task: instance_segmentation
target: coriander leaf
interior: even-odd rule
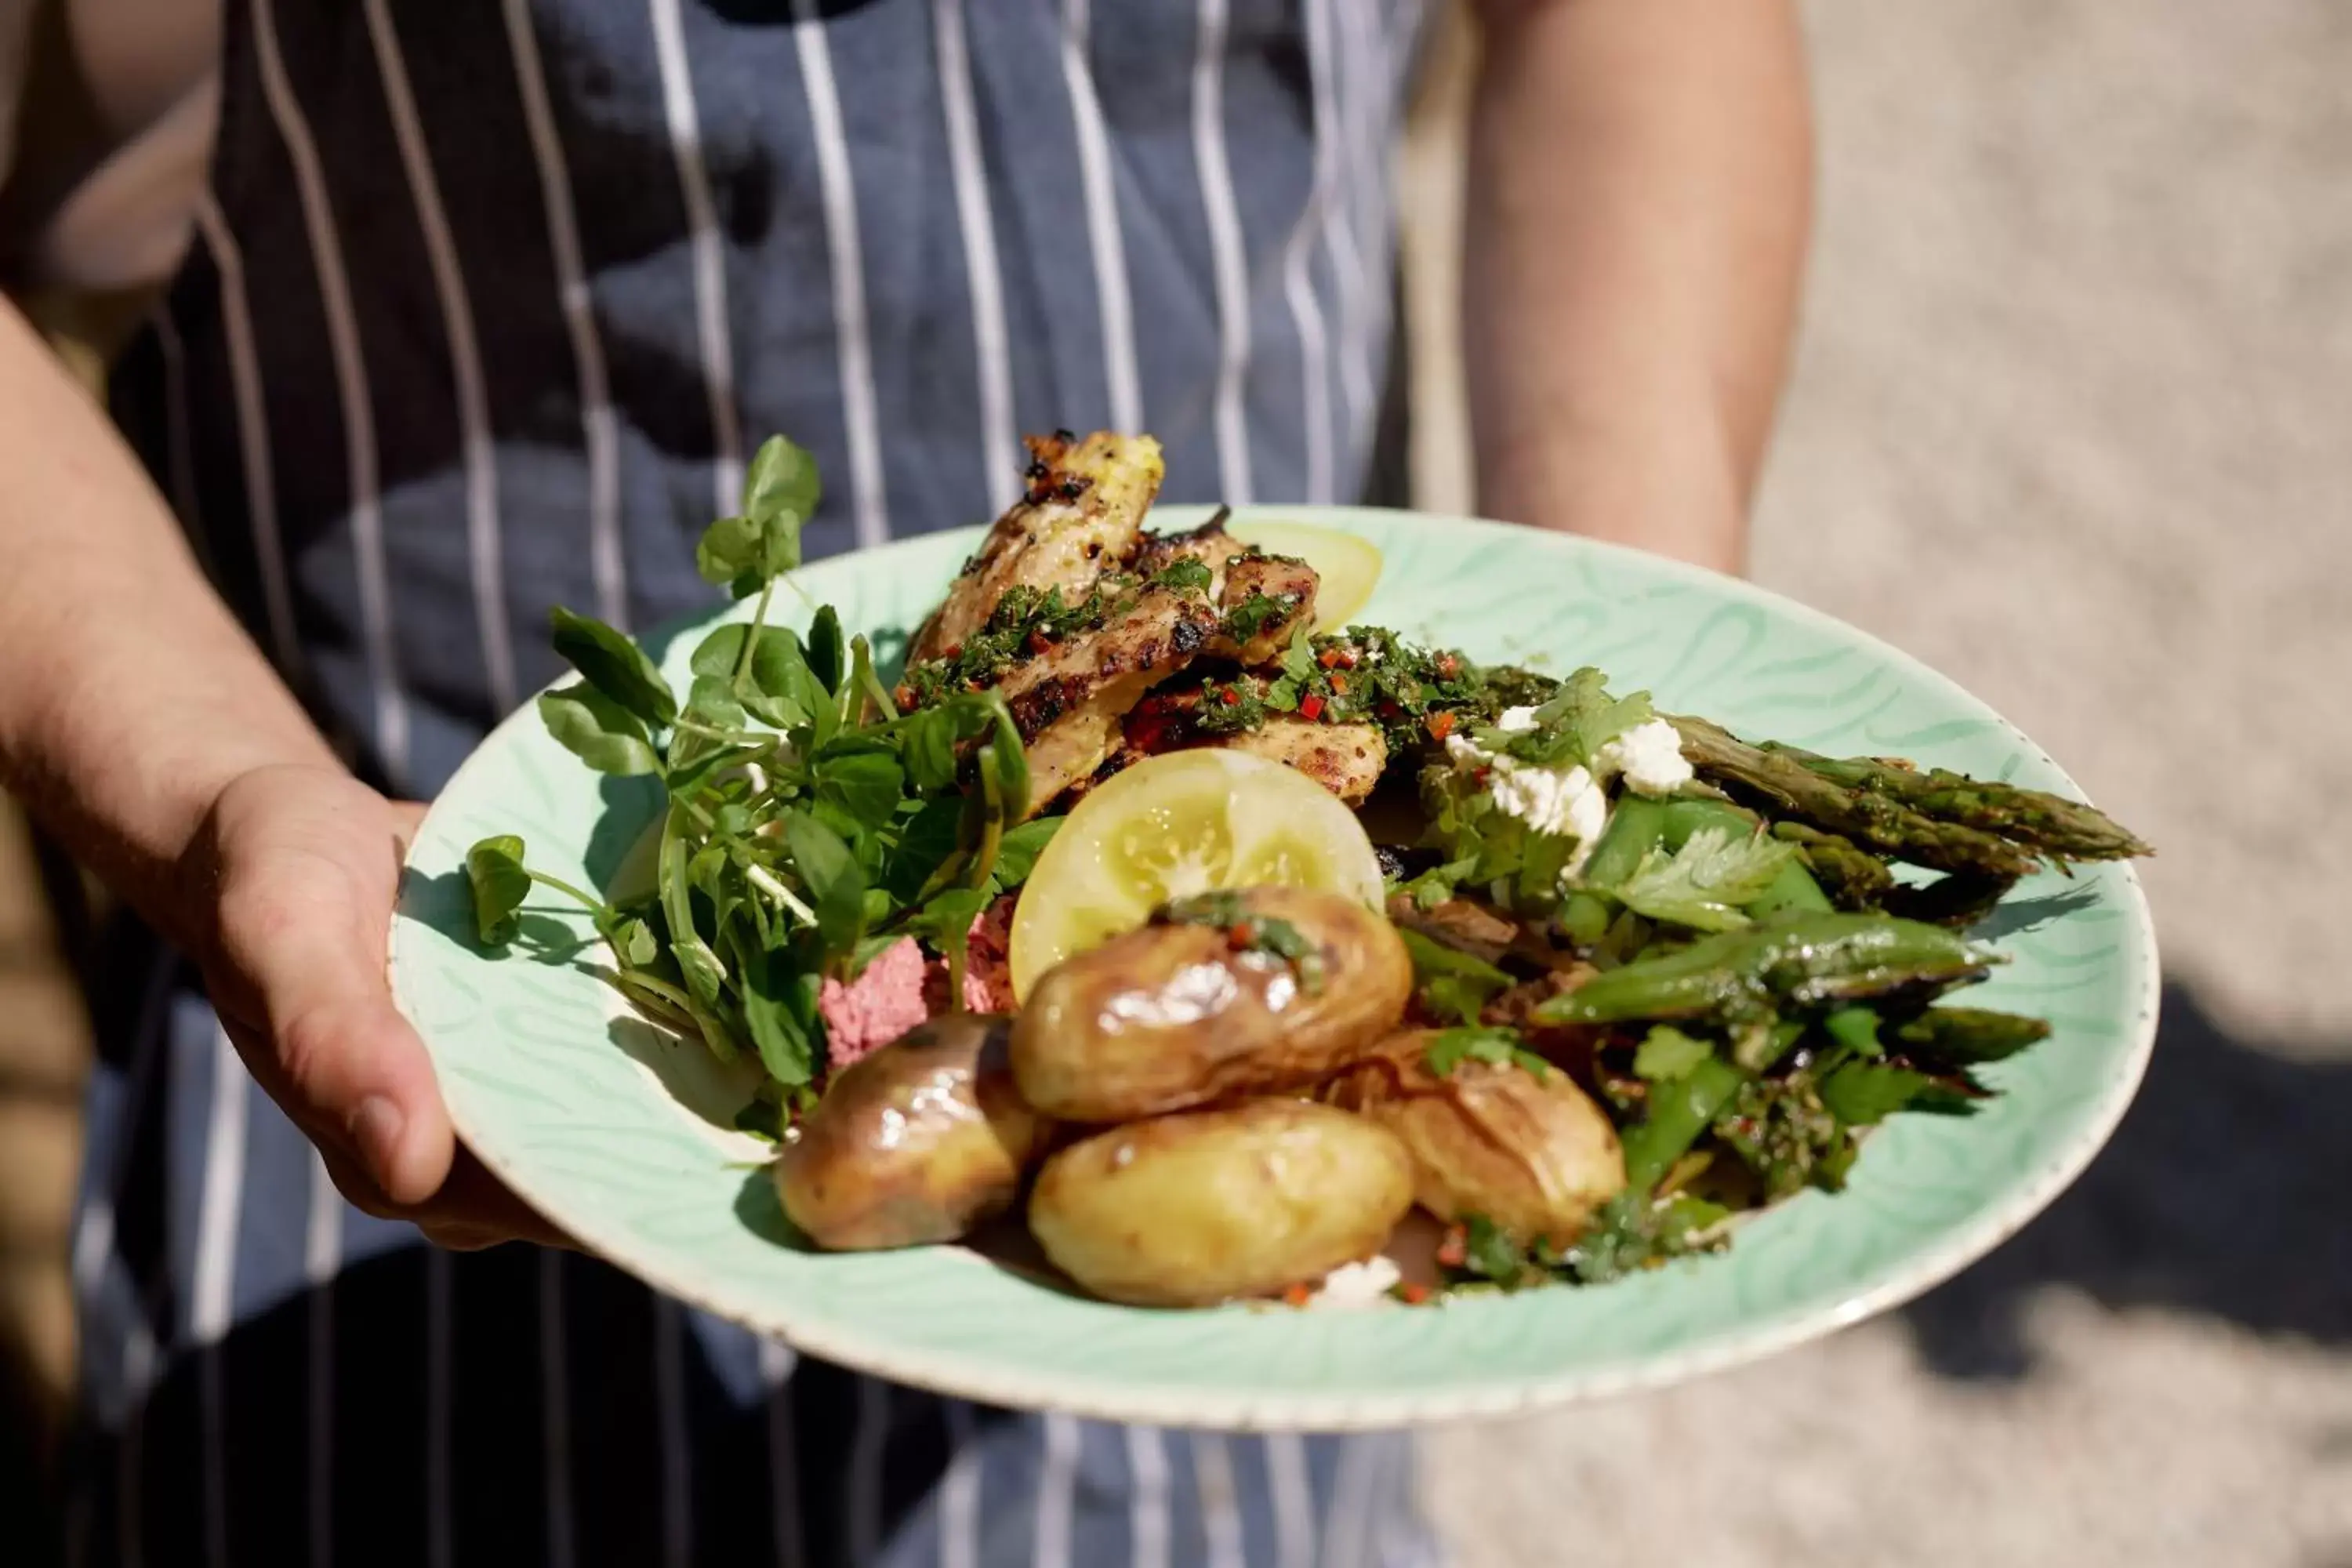
[[[826,605],[817,610],[806,637],[805,656],[808,668],[828,693],[839,692],[847,658],[846,646],[839,616],[834,605]]]
[[[1517,1032],[1507,1027],[1462,1026],[1439,1031],[1429,1039],[1424,1057],[1426,1067],[1435,1077],[1449,1077],[1467,1059],[1497,1066],[1514,1065],[1541,1079],[1549,1069],[1548,1062],[1520,1046]]]
[[[890,822],[904,794],[906,775],[898,760],[886,751],[861,751],[845,754],[820,755],[811,765],[819,796],[835,803],[857,821],[872,827]]]
[[[1873,1126],[1895,1111],[1907,1110],[1965,1113],[1973,1110],[1969,1096],[1947,1081],[1916,1070],[1889,1065],[1851,1062],[1830,1074],[1819,1088],[1822,1103],[1845,1126]]]
[[[1649,1029],[1632,1063],[1636,1075],[1654,1083],[1675,1081],[1686,1077],[1698,1064],[1712,1056],[1712,1047],[1705,1041],[1685,1034],[1670,1025],[1658,1025]]]
[[[1178,590],[1206,594],[1213,581],[1213,574],[1207,563],[1186,556],[1175,561],[1154,574],[1151,579],[1152,584]]]
[[[1725,931],[1748,924],[1738,907],[1760,898],[1797,850],[1794,845],[1760,834],[1736,836],[1727,828],[1712,827],[1693,834],[1681,849],[1670,855],[1656,847],[1647,851],[1633,873],[1614,886],[1602,889],[1639,914],[1708,931]]]
[[[478,933],[484,945],[498,948],[511,941],[519,931],[519,908],[531,888],[530,878],[521,863],[525,851],[524,841],[518,836],[506,835],[484,838],[470,847],[465,858],[466,873],[471,892]]]
[[[1421,932],[1399,927],[1399,931],[1412,963],[1416,984],[1433,1011],[1458,1017],[1465,1026],[1475,1025],[1486,1001],[1510,985],[1509,976],[1489,963],[1437,942]]]
[[[1057,816],[1037,817],[1006,832],[1000,842],[994,876],[999,890],[1011,890],[1025,883],[1037,859],[1066,818]]]
[[[1577,670],[1536,710],[1533,729],[1513,734],[1507,745],[1512,755],[1549,765],[1570,761],[1591,766],[1603,745],[1655,715],[1647,692],[1637,692],[1620,700],[1608,695],[1602,672],[1589,667]]]
[[[551,736],[598,772],[622,776],[661,772],[662,759],[651,744],[640,720],[590,686],[573,685],[541,695],[535,705]]]
[[[677,704],[673,692],[652,660],[627,637],[610,626],[558,605],[551,611],[554,649],[575,668],[591,687],[650,726],[667,725],[677,717]]]
[[[786,845],[797,874],[807,891],[828,953],[848,953],[864,933],[866,877],[845,838],[809,812],[795,811],[783,818]]]

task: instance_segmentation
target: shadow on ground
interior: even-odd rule
[[[1902,1313],[1927,1367],[1944,1376],[1979,1380],[2016,1380],[2033,1370],[2022,1321],[2031,1296],[2044,1286],[2068,1286],[2115,1310],[2150,1307],[2223,1318],[2259,1332],[2297,1336],[2327,1345],[2352,1344],[2352,1250],[2344,1235],[2345,1194],[2352,1191],[2352,1048],[2326,1053],[2334,1060],[2294,1060],[2262,1041],[2231,1035],[2182,986],[2167,986],[2157,1047],[2145,1085],[2107,1150],[2047,1213],[2001,1249]]]

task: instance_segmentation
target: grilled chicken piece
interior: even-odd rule
[[[1270,714],[1260,728],[1207,742],[1275,760],[1307,775],[1350,806],[1360,805],[1371,794],[1386,765],[1388,751],[1379,727],[1367,723],[1320,724],[1291,714]]]
[[[1249,668],[1269,665],[1278,657],[1298,626],[1313,622],[1318,576],[1305,562],[1252,553],[1228,563],[1218,596],[1228,616],[1260,597],[1266,601],[1245,638],[1222,635],[1212,642],[1209,652]]]
[[[1128,555],[1165,473],[1160,448],[1153,437],[1097,432],[1079,443],[1062,433],[1025,441],[1033,458],[1027,492],[996,523],[910,647],[910,663],[946,656],[982,628],[1007,590],[1020,584],[1044,591],[1059,586],[1066,602],[1081,599],[1103,571]]]
[[[1009,671],[996,688],[1008,704],[1025,745],[1032,782],[1030,815],[1035,814],[1074,784],[1090,778],[1121,743],[1120,720],[1155,685],[1188,664],[1202,651],[1220,623],[1220,616],[1201,595],[1167,587],[1150,587],[1127,609],[1099,628],[1052,646]]]

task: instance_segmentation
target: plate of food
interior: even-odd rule
[[[1234,1428],[1349,1429],[1509,1412],[1676,1380],[1783,1349],[1901,1302],[1994,1247],[2057,1195],[2110,1134],[2139,1080],[2153,1034],[2158,971],[2130,833],[2092,808],[2040,748],[1954,684],[1863,633],[1740,582],[1591,542],[1474,520],[1349,508],[1154,508],[1161,461],[1147,436],[1034,439],[1025,494],[994,524],[803,565],[798,534],[819,493],[806,454],[772,440],[698,552],[714,611],[636,638],[557,608],[552,637],[576,673],[497,728],[437,798],[412,848],[390,952],[394,996],[427,1042],[457,1129],[487,1167],[583,1245],[679,1299],[860,1371],[977,1400],[1122,1420]]]

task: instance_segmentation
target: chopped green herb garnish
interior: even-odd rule
[[[1291,921],[1255,911],[1240,891],[1221,889],[1169,902],[1154,917],[1157,922],[1212,927],[1223,930],[1234,951],[1267,954],[1284,960],[1292,969],[1303,992],[1312,994],[1321,991],[1327,964],[1321,950]]]

